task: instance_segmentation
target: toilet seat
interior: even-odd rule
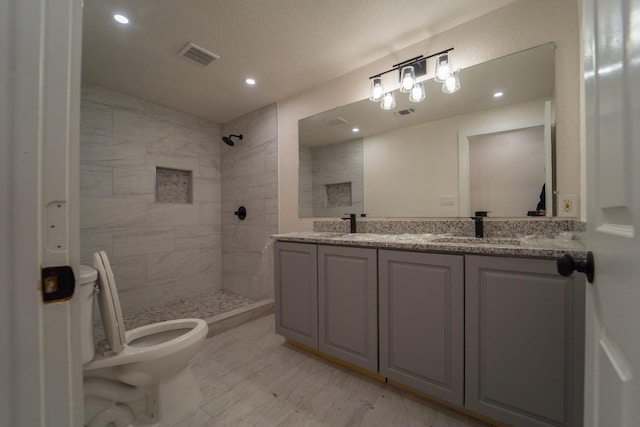
[[[136,364],[135,368],[144,371],[148,370],[140,364],[149,364],[149,369],[153,369],[153,360],[183,353],[189,354],[188,348],[192,346],[200,346],[208,334],[208,325],[204,320],[195,318],[187,318],[154,323],[135,328],[129,331],[125,331],[123,317],[113,273],[107,256],[104,250],[94,254],[94,266],[98,272],[100,287],[98,298],[99,306],[106,337],[110,350],[101,355],[97,355],[93,360],[85,364],[83,368],[85,372],[105,368],[117,368],[121,371],[128,371],[128,367]],[[121,379],[131,384],[143,382],[137,378],[133,379],[123,373]],[[172,372],[164,371],[164,375],[169,376]]]

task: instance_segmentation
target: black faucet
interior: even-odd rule
[[[483,220],[484,216],[475,216],[470,218],[473,219],[475,223],[475,237],[478,238],[483,238]]]
[[[342,218],[344,220],[349,220],[350,222],[350,233],[354,233],[358,232],[355,230],[357,229],[356,224],[356,214],[354,213],[350,213],[352,214],[344,214],[349,216],[350,217]]]

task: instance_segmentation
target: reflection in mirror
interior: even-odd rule
[[[461,89],[453,94],[443,94],[440,85],[431,79],[424,82],[427,94],[426,100],[419,103],[408,102],[406,94],[396,94],[397,107],[390,111],[381,110],[378,104],[367,99],[299,120],[300,173],[299,212],[301,217],[340,216],[347,212],[364,213],[374,217],[437,217],[468,216],[477,210],[490,211],[489,216],[526,216],[529,211],[536,211],[542,186],[546,182],[546,200],[552,200],[553,183],[552,114],[554,91],[554,45],[548,44],[460,70]],[[502,139],[536,139],[525,149],[498,149],[493,152],[472,146],[490,134],[502,135]],[[488,177],[481,190],[475,190],[479,183],[483,164],[488,162],[487,155],[501,166],[484,167],[493,172],[504,171],[508,175]],[[534,150],[538,159],[537,167],[533,165],[533,156],[518,159],[506,155],[520,153]],[[512,178],[525,168],[535,169],[533,176]],[[502,186],[517,182],[527,184],[506,190]],[[478,153],[485,156],[485,160],[474,159]],[[495,92],[503,92],[502,97],[493,97]],[[545,211],[551,216],[552,209],[550,205]]]

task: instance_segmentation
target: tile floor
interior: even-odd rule
[[[487,424],[337,365],[285,343],[284,338],[274,333],[274,315],[269,315],[208,339],[192,364],[194,372],[199,379],[203,393],[201,404],[195,413],[179,423],[174,427],[231,426],[237,427],[252,426],[331,426],[373,426],[487,427]]]

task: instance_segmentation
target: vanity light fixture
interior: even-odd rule
[[[385,110],[389,110],[395,107],[395,96],[393,92],[385,92],[383,87],[382,76],[391,72],[398,71],[400,80],[400,92],[409,94],[410,101],[415,102],[420,102],[426,98],[425,86],[422,82],[418,82],[418,77],[427,75],[427,60],[437,56],[435,81],[443,83],[443,93],[455,93],[460,87],[460,83],[458,73],[459,69],[454,73],[451,67],[450,53],[454,48],[450,48],[426,57],[422,55],[406,60],[392,66],[392,68],[370,77],[371,83],[370,95],[369,100],[377,102],[381,102],[380,107]]]
[[[117,22],[124,25],[129,24],[130,20],[125,16],[121,14],[114,14],[113,17]]]

